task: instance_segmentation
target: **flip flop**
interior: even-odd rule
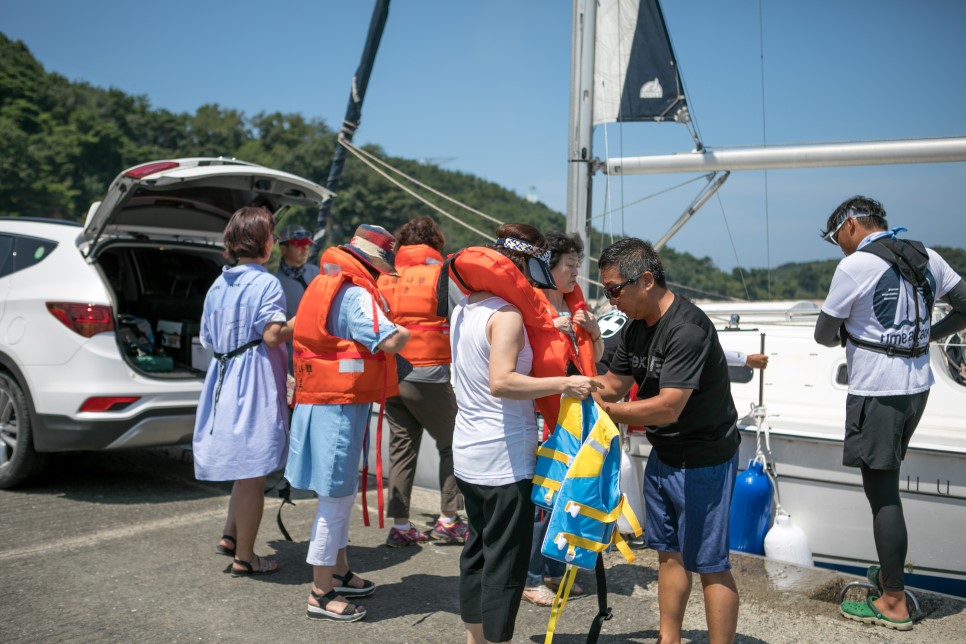
[[[873,602],[877,597],[869,596],[866,602],[845,601],[840,606],[840,614],[848,619],[868,624],[872,624],[899,631],[908,631],[913,629],[913,623],[911,617],[904,620],[893,620],[884,616],[875,606]]]
[[[555,594],[545,585],[531,587],[525,587],[523,591],[522,598],[532,604],[542,607],[551,607],[555,598]]]
[[[224,533],[215,548],[215,552],[222,555],[233,557],[236,553],[237,541],[233,536]],[[222,545],[220,541],[230,541],[233,547],[227,547]]]
[[[554,593],[558,592],[559,587],[562,582],[562,578],[558,577],[544,577],[544,582],[549,589]],[[586,594],[584,590],[575,581],[571,588],[569,598],[574,598],[582,596]]]
[[[310,603],[307,606],[307,616],[309,619],[334,621],[341,622],[354,622],[363,618],[367,613],[365,608],[349,602],[340,612],[327,610],[324,606],[332,601],[343,599],[335,590],[330,591],[324,595],[320,595],[312,590],[311,595],[319,604],[319,606],[315,606]]]

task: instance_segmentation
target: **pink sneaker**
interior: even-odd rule
[[[409,528],[403,532],[394,527],[391,528],[386,540],[386,545],[390,547],[405,547],[415,545],[419,545],[428,541],[429,537],[426,533],[420,532],[410,523]]]
[[[436,521],[430,535],[435,539],[446,543],[461,544],[465,543],[468,531],[468,526],[458,514],[456,520],[452,523],[447,525],[440,520]]]

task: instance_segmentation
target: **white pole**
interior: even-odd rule
[[[653,245],[654,251],[660,251],[668,242],[718,190],[728,178],[731,172],[725,172],[722,176],[718,177],[714,182],[705,187],[704,191],[698,195],[692,203],[658,242]]]
[[[726,170],[755,170],[930,163],[957,162],[966,161],[966,137],[920,140],[829,144],[696,152],[681,154],[607,159],[604,172],[613,175],[661,174],[667,173],[706,172]]]
[[[587,251],[579,269],[579,276],[585,280],[589,277],[589,259],[590,251],[589,223],[591,196],[591,182],[593,157],[592,152],[593,83],[597,0],[573,0],[573,26],[572,35],[570,116],[568,143],[568,159],[567,214],[566,233],[579,232],[585,241]]]

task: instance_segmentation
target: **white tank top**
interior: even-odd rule
[[[493,296],[472,304],[466,298],[453,310],[451,334],[455,394],[458,406],[453,439],[454,474],[467,483],[491,486],[505,485],[534,477],[537,435],[534,401],[497,398],[491,395],[489,381],[490,344],[486,336],[486,326],[492,314],[509,304],[503,299]],[[528,375],[532,369],[533,351],[524,332],[524,346],[517,359],[516,372]]]

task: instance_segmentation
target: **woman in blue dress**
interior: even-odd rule
[[[286,302],[280,283],[262,266],[269,258],[273,245],[274,218],[266,208],[250,206],[235,211],[224,233],[225,256],[237,264],[224,268],[209,290],[205,300],[200,335],[202,345],[213,348],[214,354],[199,402],[193,442],[195,473],[198,480],[234,481],[224,533],[215,551],[233,557],[231,576],[269,574],[278,571],[277,560],[254,554],[254,545],[263,512],[265,477],[284,466],[288,448],[286,388],[287,351],[284,343],[291,338],[294,319],[286,322]]]

